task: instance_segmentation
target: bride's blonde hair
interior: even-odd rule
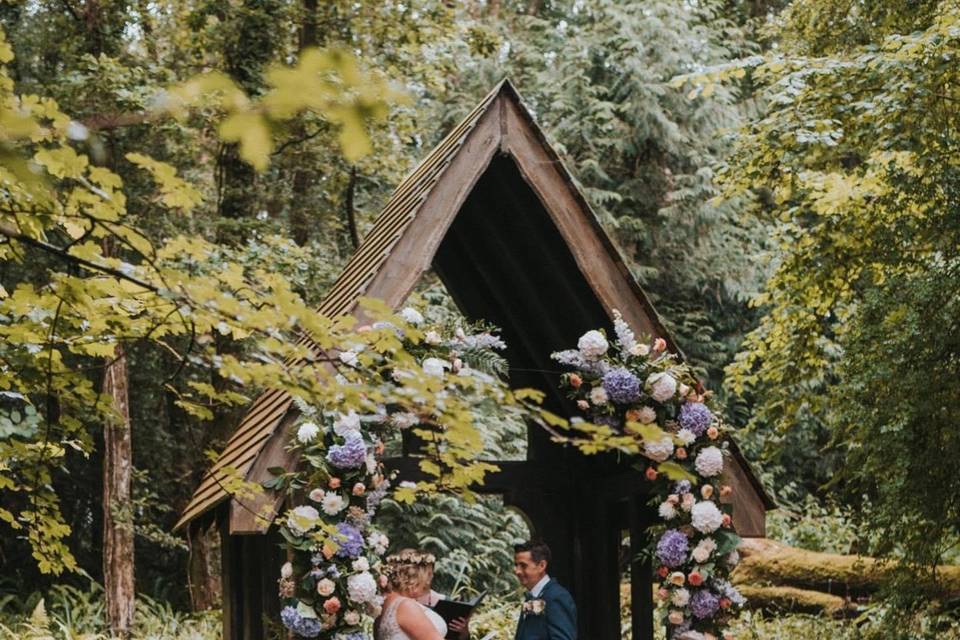
[[[385,561],[384,572],[388,579],[387,590],[394,592],[409,595],[418,595],[430,589],[434,573],[435,558],[432,554],[409,548],[405,548],[387,557]]]

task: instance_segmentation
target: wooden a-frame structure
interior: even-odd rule
[[[637,330],[666,340],[671,351],[679,352],[643,291],[513,86],[505,79],[402,181],[318,311],[327,315],[358,313],[357,302],[361,296],[376,297],[399,309],[425,271],[434,269],[465,316],[495,323],[507,343],[511,385],[545,390],[545,406],[561,415],[574,415],[574,409],[558,390],[557,366],[549,360],[550,353],[571,346],[586,329],[610,326],[614,308]],[[503,495],[506,502],[522,510],[535,531],[555,550],[550,572],[570,588],[578,605],[580,638],[602,640],[620,639],[619,594],[621,540],[629,533],[632,558],[644,546],[646,529],[651,520],[643,475],[612,456],[587,456],[553,443],[544,431],[529,429],[527,461],[500,462],[501,471],[489,475],[482,490]],[[264,393],[252,405],[214,466],[206,473],[176,527],[217,520],[222,537],[225,640],[261,640],[261,616],[277,613],[276,572],[281,560],[271,519],[256,514],[279,512],[281,496],[270,493],[246,502],[227,495],[222,483],[234,472],[255,483],[269,479],[268,468],[295,464],[284,449],[296,412],[287,393],[275,390]],[[742,536],[764,536],[764,511],[774,506],[736,448],[726,473],[733,491],[734,524]],[[631,568],[634,640],[653,638],[650,567],[640,562]],[[389,461],[403,473],[415,473],[412,459]]]

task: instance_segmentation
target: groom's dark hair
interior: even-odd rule
[[[544,542],[540,540],[531,540],[514,546],[515,553],[529,552],[533,561],[537,563],[545,561],[549,564],[551,557],[551,551],[548,545]]]

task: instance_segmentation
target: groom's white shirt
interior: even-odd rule
[[[547,584],[551,579],[549,575],[544,575],[544,576],[533,588],[530,592],[534,598],[539,598],[542,592]]]

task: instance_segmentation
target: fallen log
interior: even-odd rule
[[[786,587],[811,593],[818,593],[849,600],[868,596],[879,589],[894,570],[894,566],[870,557],[814,552],[796,548],[766,539],[745,539],[739,549],[742,559],[730,580],[740,588],[765,589]],[[938,566],[938,596],[949,599],[960,597],[960,566]],[[768,592],[767,596],[773,600],[775,594]],[[793,594],[800,600],[805,594]],[[762,599],[763,593],[757,591],[758,599]],[[815,599],[810,595],[811,606]],[[823,607],[828,601],[822,600]]]

